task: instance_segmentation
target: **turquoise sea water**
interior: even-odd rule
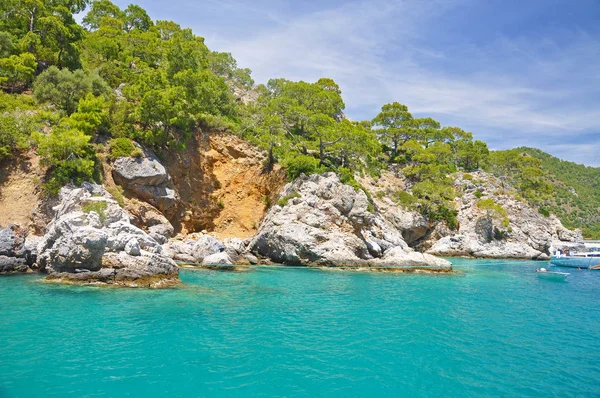
[[[258,267],[249,272],[182,271],[183,288],[158,291],[61,286],[39,283],[39,276],[0,277],[0,397],[167,396],[367,396],[600,396],[600,272],[570,270],[569,282],[538,281],[534,272],[540,262],[455,260],[456,268],[465,272],[461,275],[394,275],[277,267]]]

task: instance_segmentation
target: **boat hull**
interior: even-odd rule
[[[569,273],[555,272],[545,271],[547,272],[538,272],[538,278],[552,280],[559,281],[563,281],[570,275]]]
[[[600,257],[559,257],[561,258],[551,257],[550,264],[554,266],[588,269],[600,265]]]

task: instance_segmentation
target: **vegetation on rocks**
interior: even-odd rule
[[[277,202],[277,205],[282,206],[282,207],[287,205],[290,200],[292,199],[301,197],[301,195],[297,192],[293,192],[291,193],[286,195]]]
[[[480,200],[476,203],[477,207],[482,210],[485,211],[488,217],[501,219],[501,226],[508,227],[510,223],[509,219],[508,219],[506,210],[499,204],[490,198]]]
[[[134,145],[131,140],[125,137],[120,137],[111,140],[109,144],[110,146],[110,154],[113,159],[117,159],[121,157],[129,157],[133,154],[136,149]]]
[[[124,208],[125,204],[124,189],[120,186],[116,185],[118,186],[112,187],[108,187],[106,188],[107,192],[111,194],[111,195],[120,206]]]
[[[103,201],[92,201],[94,202],[89,202],[86,204],[82,205],[82,209],[84,213],[88,213],[93,212],[97,213],[99,217],[101,222],[103,222],[106,218],[105,210],[106,211],[108,207],[107,202]]]
[[[56,126],[50,134],[34,133],[33,138],[37,146],[37,151],[41,158],[42,164],[50,166],[51,173],[45,185],[48,192],[52,194],[57,194],[61,187],[71,181],[77,184],[94,179],[95,169],[95,153],[93,149],[89,144],[91,137],[76,129],[64,127]]]

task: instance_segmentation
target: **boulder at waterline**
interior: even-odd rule
[[[55,209],[56,213],[49,227],[48,232],[38,246],[38,264],[41,270],[49,273],[47,280],[75,283],[94,283],[136,287],[164,287],[178,283],[178,267],[170,258],[164,255],[161,245],[149,235],[129,222],[129,216],[117,203],[104,188],[96,184],[84,183],[81,188],[65,187],[60,192],[61,202]]]
[[[220,252],[208,256],[203,259],[202,264],[203,265],[233,265],[234,263],[227,252]]]
[[[225,245],[215,238],[209,235],[200,233],[193,233],[184,238],[176,238],[170,239],[167,243],[163,245],[165,255],[166,255],[175,260],[184,263],[202,263],[205,257],[225,251]]]
[[[0,254],[0,274],[24,273],[29,271],[29,267],[28,267],[24,258],[12,257],[5,256]]]
[[[25,240],[23,231],[20,230],[18,226],[14,225],[10,225],[9,227],[0,230],[0,255],[8,256],[12,257],[16,257],[22,254],[23,245]]]
[[[26,230],[16,225],[11,225],[6,228],[0,230],[0,274],[22,273],[31,271],[31,266],[36,262],[36,251],[35,244],[40,238],[29,234]]]

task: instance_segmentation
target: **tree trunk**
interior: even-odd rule
[[[34,30],[34,21],[36,9],[34,6],[34,8],[30,13],[30,17],[29,30],[32,34]]]
[[[324,144],[322,138],[319,138],[319,150],[320,166],[323,166],[324,150]]]
[[[31,12],[30,13],[29,30],[32,34],[34,31],[34,22],[36,9],[35,6]],[[31,53],[33,53],[34,48],[33,47],[33,43],[30,43],[28,48],[28,52]]]
[[[275,142],[271,141],[269,147],[267,164],[265,170],[268,174],[269,173],[273,170],[273,168],[275,161],[274,155],[273,153],[274,143]]]

